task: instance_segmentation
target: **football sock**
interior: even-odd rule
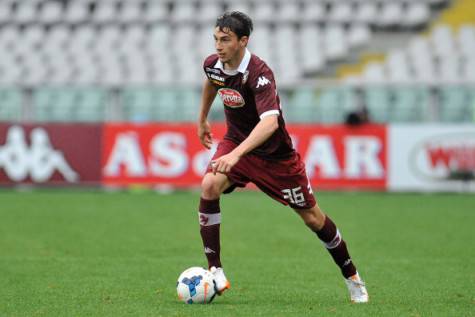
[[[219,199],[213,200],[208,200],[200,197],[199,214],[200,232],[204,247],[204,251],[208,261],[209,269],[213,266],[217,267],[221,267],[220,254],[220,228],[221,216],[219,203]]]
[[[336,226],[330,218],[326,215],[324,226],[320,230],[315,232],[321,241],[322,241],[334,260],[341,270],[342,273],[345,278],[348,278],[356,273],[356,269],[350,257],[345,241],[341,237],[340,233]]]

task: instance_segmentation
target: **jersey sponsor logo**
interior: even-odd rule
[[[225,84],[225,79],[224,77],[213,74],[209,74],[209,73],[207,74],[210,79],[211,82],[215,84],[220,86],[224,86]]]
[[[218,85],[219,86],[224,86],[225,84],[226,83],[222,82],[212,79],[209,80],[214,84]]]
[[[206,72],[214,73],[219,75],[221,72],[219,69],[209,68],[211,67],[207,67],[205,68]]]
[[[218,93],[225,106],[232,108],[239,108],[244,106],[245,104],[244,98],[242,96],[238,91],[231,89],[227,88],[223,88],[218,90]]]
[[[264,76],[260,76],[258,79],[258,83],[257,84],[256,89],[266,85],[270,83],[270,80],[268,79]]]
[[[209,74],[209,77],[218,81],[225,82],[225,78],[224,77],[213,74]]]

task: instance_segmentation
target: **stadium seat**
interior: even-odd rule
[[[62,7],[60,3],[56,1],[47,1],[49,2],[44,2],[41,7],[41,9],[38,21],[43,24],[49,24],[56,23],[61,21],[63,17],[63,11]]]
[[[387,28],[388,27],[392,27],[397,26],[401,22],[404,15],[402,7],[402,4],[396,1],[393,2],[385,1],[378,17],[377,24],[378,26]]]
[[[339,23],[347,23],[351,21],[352,20],[353,10],[352,3],[343,1],[343,2],[334,3],[332,6],[332,10],[330,12],[328,19],[330,22]]]
[[[192,22],[194,18],[195,13],[197,9],[195,7],[193,2],[175,2],[174,4],[174,8],[171,14],[171,20],[176,23],[177,22]]]
[[[86,21],[88,17],[89,13],[88,3],[84,1],[73,1],[69,3],[65,9],[63,16],[63,21],[72,25],[74,25],[82,23]]]
[[[270,22],[276,14],[276,9],[275,5],[276,4],[271,1],[264,1],[260,2],[256,2],[255,5],[253,13],[254,18],[256,22]]]
[[[103,1],[96,3],[95,11],[93,12],[92,19],[93,22],[99,24],[105,24],[114,22],[118,12],[117,11],[117,3],[116,3],[112,1]]]
[[[395,84],[406,84],[412,81],[412,75],[410,69],[409,64],[407,60],[407,56],[403,50],[394,50],[388,54],[386,62],[387,77],[389,82]]]
[[[324,46],[326,51],[325,51],[327,59],[331,61],[341,60],[348,52],[348,44],[345,36],[345,32],[342,26],[338,25],[332,25],[326,29],[323,39]]]
[[[359,25],[352,25],[349,30],[348,35],[348,44],[352,47],[362,47],[367,44],[369,43],[371,36],[371,32],[370,28],[366,25],[362,24],[357,24]]]
[[[36,22],[38,17],[37,13],[38,9],[38,5],[36,2],[32,1],[23,1],[17,3],[17,7],[14,16],[13,14],[13,19],[15,23],[20,24],[28,24]]]
[[[451,29],[446,25],[439,25],[432,30],[430,37],[431,43],[434,50],[436,56],[443,57],[449,57],[455,54],[456,52],[454,38]]]
[[[284,2],[279,2],[277,13],[277,19],[285,23],[290,22],[295,22],[299,20],[300,19],[301,11],[300,6],[298,2],[282,1]]]
[[[200,5],[198,10],[197,19],[200,23],[208,25],[212,25],[218,16],[222,14],[223,12],[223,7],[219,2],[211,1],[207,1],[205,2],[201,2],[201,5]]]
[[[11,21],[12,10],[12,6],[11,3],[3,1],[0,1],[0,24],[5,24]]]
[[[311,22],[322,21],[324,18],[326,13],[325,11],[324,4],[318,1],[308,1],[303,4],[304,7],[301,13],[301,17],[300,18],[305,22]]]
[[[377,3],[370,1],[365,1],[358,4],[358,7],[356,11],[353,16],[354,22],[359,23],[371,24],[375,24],[378,16]]]
[[[430,10],[426,3],[419,2],[409,3],[407,10],[403,18],[402,25],[406,27],[418,27],[423,25],[429,21],[430,17]]]
[[[457,35],[456,39],[458,46],[460,49],[461,54],[467,57],[473,56],[473,52],[475,52],[475,26],[471,25],[464,25],[462,26],[461,26]]]
[[[145,22],[150,23],[156,23],[160,22],[160,23],[165,21],[168,19],[169,13],[165,2],[159,1],[148,1],[146,4],[146,8],[143,14],[142,18]]]
[[[249,50],[265,60],[275,73],[280,86],[293,89],[316,76],[333,77],[335,73],[352,75],[342,81],[358,85],[388,84],[399,85],[389,89],[391,114],[385,120],[406,121],[415,118],[407,116],[415,100],[423,100],[421,93],[403,89],[405,84],[435,85],[434,96],[441,85],[473,85],[475,81],[475,27],[468,14],[459,13],[470,6],[447,6],[448,18],[438,14],[448,0],[377,0],[251,1],[211,0],[182,1],[128,0],[73,0],[67,1],[45,0],[9,0],[0,2],[0,86],[9,87],[20,85],[34,88],[49,85],[75,87],[102,85],[106,88],[117,88],[145,86],[169,87],[173,85],[187,85],[181,92],[151,92],[155,96],[184,104],[183,99],[192,99],[203,79],[202,63],[204,58],[215,51],[212,35],[213,23],[218,15],[225,10],[240,10],[248,13],[253,18],[255,26]],[[350,90],[323,90],[321,97],[317,92],[282,93],[282,99],[310,100],[309,96],[316,93],[314,108],[318,116],[329,122],[338,118],[319,113],[335,100],[340,110],[354,104]],[[81,114],[85,121],[103,117],[108,113],[85,110]],[[365,59],[372,51],[385,51],[386,58]],[[165,107],[164,113],[150,112],[153,118],[174,117]],[[420,26],[433,25],[426,34],[418,34]],[[183,117],[190,118],[197,113],[183,108]],[[456,100],[455,96],[444,92],[445,100]],[[347,62],[350,66],[343,72],[340,62]],[[75,99],[82,100],[82,92],[75,91]],[[65,97],[58,93],[51,93],[52,99]],[[361,55],[361,63],[353,65]],[[222,112],[216,112],[216,117],[222,116]],[[436,102],[441,95],[433,98]]]
[[[254,11],[251,11],[251,9],[250,2],[239,1],[230,0],[226,0],[226,5],[227,11],[235,11],[246,12],[250,14]]]
[[[142,3],[138,1],[126,1],[122,3],[117,19],[118,22],[127,24],[128,23],[134,23],[139,22],[142,18],[143,13],[142,10]]]

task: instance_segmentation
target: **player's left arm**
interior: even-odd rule
[[[218,158],[211,163],[212,168],[214,175],[217,172],[225,173],[229,172],[234,165],[238,162],[240,158],[265,142],[279,127],[277,114],[272,114],[262,118],[244,141],[231,152]]]

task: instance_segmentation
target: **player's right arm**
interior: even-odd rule
[[[212,137],[210,125],[207,119],[208,114],[212,104],[217,94],[217,90],[208,79],[205,79],[202,90],[201,102],[198,123],[198,134],[201,144],[208,149],[210,149],[212,145]]]

